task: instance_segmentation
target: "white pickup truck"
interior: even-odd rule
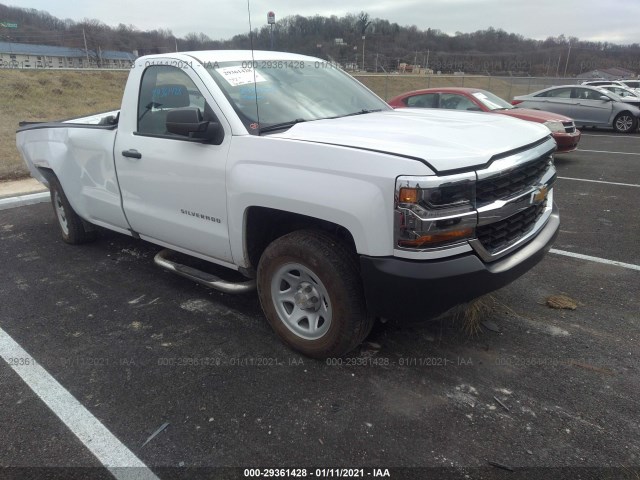
[[[555,143],[545,126],[501,116],[471,112],[407,109],[397,111],[336,66],[316,58],[285,53],[249,51],[206,51],[140,57],[131,70],[119,111],[53,123],[21,123],[16,143],[33,176],[48,186],[63,239],[70,244],[94,240],[97,225],[165,247],[155,258],[157,265],[231,294],[256,289],[267,320],[285,343],[310,357],[344,356],[367,337],[375,318],[426,319],[510,283],[540,261],[558,233],[559,219],[553,200]],[[233,281],[193,266],[178,256],[235,270]]]

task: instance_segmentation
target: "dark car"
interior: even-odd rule
[[[452,87],[450,88],[433,88],[408,92],[393,98],[388,103],[395,108],[437,108],[498,113],[529,121],[545,124],[550,131],[558,146],[558,153],[566,153],[576,149],[582,134],[576,128],[572,119],[563,115],[539,110],[517,108],[490,92],[481,89]]]

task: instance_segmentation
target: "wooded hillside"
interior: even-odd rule
[[[525,38],[521,35],[491,28],[474,32],[451,35],[432,29],[421,30],[415,26],[403,26],[362,13],[338,17],[314,17],[291,16],[278,20],[273,30],[274,49],[314,55],[342,63],[362,66],[363,34],[364,40],[365,70],[379,72],[396,70],[400,63],[418,64],[446,74],[461,71],[466,73],[549,76],[578,74],[586,71],[617,66],[636,72],[640,71],[640,44],[618,45],[605,42],[592,42],[562,35],[541,41]],[[140,55],[182,50],[250,48],[249,32],[242,32],[228,40],[212,40],[216,32],[190,33],[181,39],[164,29],[142,31],[131,25],[109,26],[96,19],[85,19],[79,22],[59,19],[43,11],[11,7],[0,4],[0,18],[18,23],[19,29],[1,29],[0,37],[6,41],[66,46],[84,48],[83,29],[89,50],[118,50],[136,52]],[[270,49],[270,31],[267,25],[254,30],[254,49]]]

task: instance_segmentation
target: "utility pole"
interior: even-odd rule
[[[85,50],[87,63],[87,67],[91,66],[90,65],[88,51],[87,43],[86,39],[85,30],[83,26],[83,34]]]
[[[378,59],[379,53],[376,53],[375,62],[375,73],[377,73],[378,69]]]
[[[178,48],[177,39],[178,38],[174,37],[175,45],[175,50],[176,54],[178,52]]]
[[[568,51],[565,65],[564,74],[563,76],[566,78],[567,72],[567,70],[569,59],[571,47],[571,44],[569,43]]]

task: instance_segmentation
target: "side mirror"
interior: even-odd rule
[[[171,110],[167,113],[166,122],[166,130],[170,133],[187,137],[194,140],[209,141],[214,139],[218,136],[220,128],[220,123],[204,120],[199,108],[195,107],[187,107],[185,108],[179,108]]]
[[[609,96],[603,95],[599,97],[600,100],[608,102],[612,100],[608,97]]]

